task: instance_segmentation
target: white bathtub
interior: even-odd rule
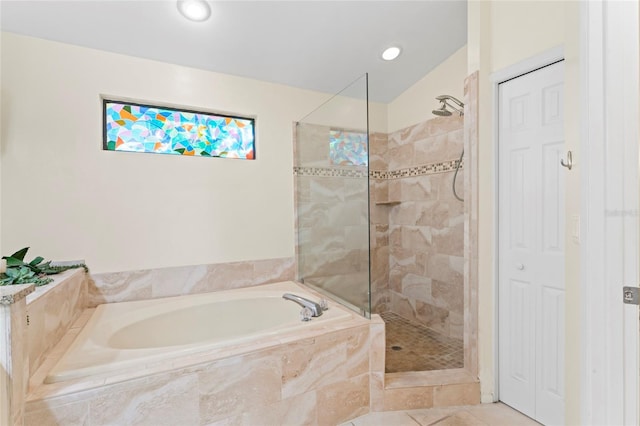
[[[297,304],[283,299],[282,294],[289,292],[318,301],[318,297],[292,281],[235,290],[148,300],[99,305],[71,345],[46,377],[45,383],[52,383],[94,375],[119,371],[124,368],[144,367],[147,363],[177,356],[193,354],[236,344],[271,335],[277,336],[294,330],[315,327],[330,321],[350,318],[352,314],[331,302],[323,315],[306,322],[300,320],[301,307]]]

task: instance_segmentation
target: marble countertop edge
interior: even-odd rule
[[[35,284],[20,284],[17,285],[0,286],[0,305],[11,305],[25,298],[29,294],[35,291]]]

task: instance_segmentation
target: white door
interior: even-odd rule
[[[565,295],[564,274],[564,178],[566,171],[559,163],[564,157],[563,96],[564,63],[562,61],[503,83],[499,84],[499,226],[499,392],[503,402],[544,424],[564,424],[564,299]]]

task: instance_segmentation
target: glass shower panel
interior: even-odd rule
[[[367,78],[365,74],[297,123],[294,162],[296,205],[296,237],[297,279],[368,317],[370,316],[369,201],[368,93]]]

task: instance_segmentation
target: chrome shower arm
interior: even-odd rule
[[[463,108],[465,104],[456,98],[450,95],[441,95],[436,97],[436,100],[440,101],[442,101],[440,102],[449,100],[455,103],[459,108]]]
[[[441,100],[441,102],[461,115],[463,115],[464,114],[463,105],[460,105],[459,107],[448,102],[446,101],[451,100],[452,100],[455,102],[456,102],[455,98],[451,99],[445,99]]]

